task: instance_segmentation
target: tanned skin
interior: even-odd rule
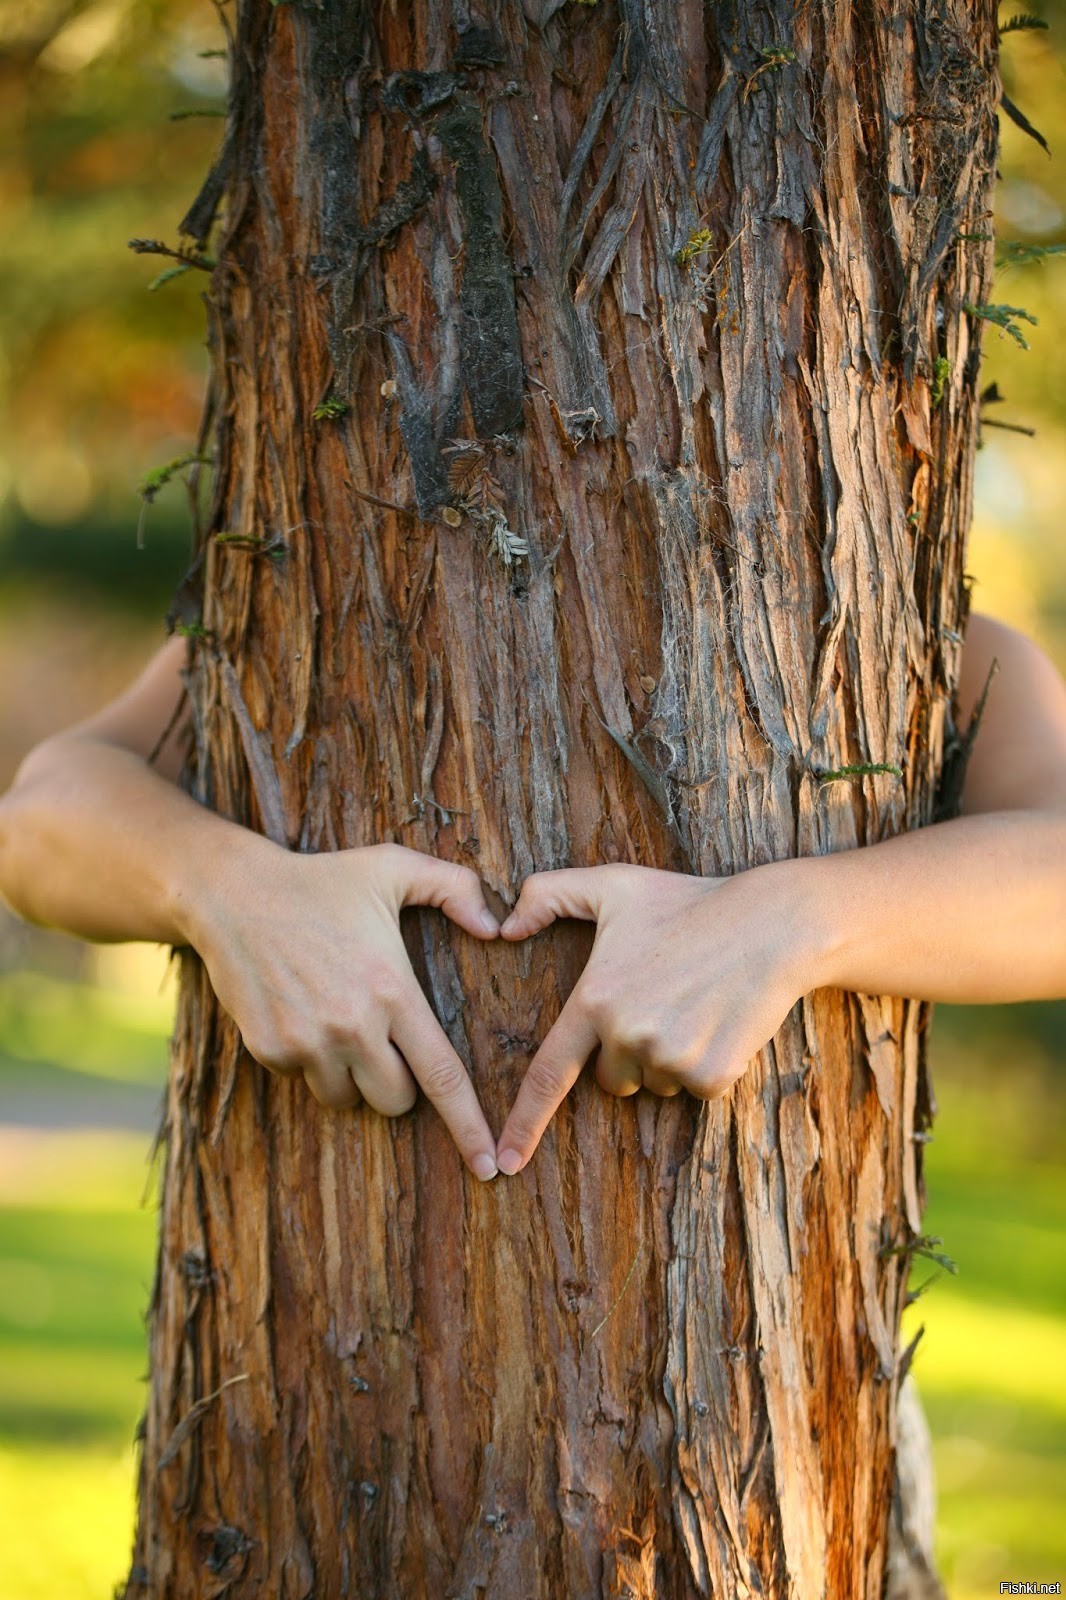
[[[143,940],[196,948],[252,1056],[273,1072],[302,1075],[316,1098],[335,1108],[366,1102],[388,1116],[410,1109],[420,1086],[441,1113],[470,1169],[481,1179],[520,1170],[587,1061],[606,1092],[723,1096],[803,994],[823,986],[967,1003],[1015,1001],[1066,995],[1066,685],[1045,654],[1023,634],[981,615],[971,617],[958,695],[964,723],[998,662],[967,771],[961,816],[869,847],[759,867],[727,879],[707,879],[624,864],[531,875],[501,931],[472,870],[391,844],[318,855],[295,854],[205,809],[176,786],[185,734],[180,720],[155,751],[180,702],[186,643],[169,640],[127,692],[92,717],[32,750],[0,804],[0,892],[24,918],[98,941]],[[595,942],[583,975],[533,1060],[497,1144],[470,1081],[413,975],[400,933],[399,912],[410,905],[434,905],[475,938],[524,940],[563,916],[595,921]]]

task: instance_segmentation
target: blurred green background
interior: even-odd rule
[[[9,0],[0,6],[0,563],[0,785],[35,739],[91,710],[128,680],[163,634],[161,620],[188,553],[191,521],[180,477],[150,505],[138,547],[139,483],[152,468],[193,449],[206,363],[198,273],[149,288],[164,263],[127,250],[127,237],[152,235],[177,245],[176,229],[218,144],[225,78],[222,25],[209,0]],[[125,1571],[132,1529],[133,1433],[144,1402],[143,1311],[153,1270],[154,1190],[148,1155],[160,1105],[171,1003],[166,953],[144,947],[96,949],[24,928],[0,912],[0,1517],[6,1534],[0,1569],[3,1600],[106,1600]],[[1066,1005],[939,1011],[932,1057],[941,1113],[928,1151],[929,1227],[958,1265],[957,1277],[916,1267],[914,1280],[935,1279],[908,1316],[926,1329],[914,1366],[934,1432],[940,1488],[939,1552],[951,1596],[979,1600],[1006,1578],[1054,1581],[1066,1577],[1066,1197],[1062,1156],[1066,1115]],[[994,298],[1037,315],[1027,353],[990,328],[985,373],[1005,397],[988,418],[1037,430],[1035,438],[989,426],[978,459],[976,515],[968,560],[977,605],[1032,632],[1066,670],[1066,569],[1061,525],[1066,491],[1066,260],[1001,268]],[[1030,0],[1051,31],[1013,33],[1003,41],[1006,89],[1047,137],[1053,157],[1005,122],[996,225],[1000,241],[1066,242],[1066,15]]]

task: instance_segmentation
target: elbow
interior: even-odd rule
[[[41,818],[46,807],[56,770],[55,747],[59,741],[56,737],[44,741],[29,752],[20,764],[8,789],[0,797],[0,898],[24,921],[40,923],[41,919],[35,913],[31,886],[39,876],[41,867],[40,854]]]
[[[34,920],[27,904],[24,889],[27,878],[24,855],[27,831],[22,795],[17,778],[11,788],[0,797],[0,896],[10,909],[25,920]]]

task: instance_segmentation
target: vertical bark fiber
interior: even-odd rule
[[[978,328],[962,307],[987,299],[997,86],[993,0],[785,0],[709,5],[692,0],[238,0],[229,135],[185,229],[204,238],[223,205],[210,309],[217,489],[202,543],[203,629],[188,677],[197,730],[191,783],[205,802],[306,852],[390,840],[471,863],[504,901],[530,870],[622,859],[720,875],[782,857],[847,849],[931,820],[965,613],[962,561],[975,435]],[[901,1307],[909,1248],[920,1227],[924,1012],[912,1002],[819,992],[802,1003],[725,1103],[613,1099],[580,1082],[521,1177],[478,1187],[426,1105],[401,1120],[330,1112],[252,1063],[187,955],[168,1100],[161,1252],[150,1320],[152,1374],[130,1595],[512,1599],[881,1596],[890,1510]],[[564,928],[518,948],[479,947],[427,912],[409,925],[423,980],[498,1129],[529,1060],[581,967],[582,936]],[[871,764],[902,771],[828,780],[823,774]]]

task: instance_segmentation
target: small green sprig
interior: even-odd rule
[[[814,770],[814,776],[823,783],[827,783],[874,775],[889,775],[902,779],[902,769],[897,765],[881,763],[866,764],[848,765],[836,769],[824,770]]]
[[[177,473],[187,466],[195,464],[211,465],[211,456],[193,452],[172,459],[147,473],[138,486],[138,492],[142,498],[150,503],[155,497],[172,479]]]
[[[900,1256],[920,1256],[933,1262],[952,1275],[958,1275],[958,1266],[954,1259],[938,1248],[944,1243],[940,1236],[920,1235],[901,1244],[885,1246],[880,1252],[882,1259]]]
[[[1049,26],[1046,20],[1032,14],[1020,13],[1013,16],[1000,26],[998,30],[1000,38],[1017,31],[1040,30],[1047,30]]]
[[[262,536],[243,534],[237,531],[222,530],[214,534],[215,544],[242,550],[265,556],[274,561],[283,560],[286,553],[286,547],[282,541],[276,537],[267,538]]]
[[[997,268],[1012,266],[1027,265],[1041,261],[1048,257],[1066,254],[1066,244],[1060,243],[1043,245],[1021,241],[1008,241],[1003,244],[1001,254],[996,261]]]
[[[1007,334],[1022,348],[1028,350],[1030,347],[1018,324],[1019,319],[1035,327],[1038,323],[1038,319],[1023,308],[1000,304],[974,303],[967,301],[964,305],[964,310],[974,317],[994,324]]]
[[[944,356],[939,356],[934,360],[931,390],[931,405],[933,410],[938,409],[943,399],[951,368],[949,359]]]
[[[347,402],[336,398],[328,398],[314,407],[312,414],[313,419],[317,421],[337,419],[347,414],[350,408]]]
[[[167,283],[185,274],[191,270],[192,263],[182,263],[164,269],[147,284],[148,291],[156,291]]]
[[[775,45],[761,48],[757,51],[764,64],[764,69],[776,69],[796,61],[796,50],[783,46]]]
[[[212,465],[212,457],[196,452],[190,452],[170,460],[147,473],[138,486],[141,505],[136,535],[136,547],[141,550],[144,546],[144,528],[148,508],[162,489],[185,467],[196,464]]]
[[[127,241],[128,247],[137,254],[154,254],[172,258],[184,268],[194,267],[210,272],[218,265],[216,259],[205,252],[186,248],[174,249],[158,239],[137,237]]]
[[[707,228],[702,228],[692,232],[688,240],[675,254],[675,260],[678,265],[683,268],[689,267],[696,258],[709,247],[713,240],[713,236]]]

